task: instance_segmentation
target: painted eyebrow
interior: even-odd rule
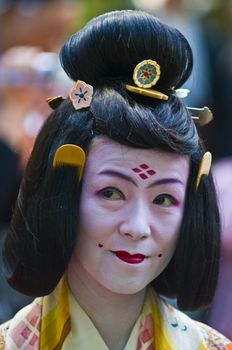
[[[108,175],[120,178],[126,180],[126,181],[131,183],[135,185],[137,187],[138,187],[137,184],[131,177],[116,171],[112,170],[106,170],[101,172],[98,174],[104,175]]]
[[[183,183],[180,179],[174,178],[165,178],[163,179],[157,180],[150,184],[147,188],[149,188],[153,186],[164,184],[167,184],[178,183],[183,185]]]
[[[98,174],[104,175],[108,175],[120,178],[135,185],[137,187],[138,187],[137,183],[129,176],[114,170],[105,170],[101,172]],[[149,188],[157,185],[174,183],[178,183],[183,185],[183,182],[180,180],[176,178],[163,178],[165,179],[156,180],[146,187]]]

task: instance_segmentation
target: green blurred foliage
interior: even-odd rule
[[[90,19],[106,12],[123,9],[133,9],[134,7],[131,0],[83,0],[81,1],[82,11],[82,17],[80,23],[80,27],[81,27],[87,23]]]
[[[211,11],[208,12],[205,17],[205,20],[224,31],[231,35],[232,33],[232,0],[212,0],[212,6]]]

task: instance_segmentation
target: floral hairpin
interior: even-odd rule
[[[136,85],[142,88],[150,88],[156,84],[160,77],[160,65],[155,61],[148,59],[150,60],[145,60],[141,62],[135,67],[133,75],[133,79]]]
[[[93,94],[93,87],[90,85],[85,83],[84,81],[78,80],[74,85],[69,94],[69,96],[75,109],[78,110],[80,109],[89,107],[91,103]],[[65,99],[65,98],[61,96],[57,96],[55,97],[49,98],[46,100],[49,105],[53,110],[57,108]]]
[[[93,87],[90,85],[85,83],[84,81],[78,80],[75,84],[73,88],[71,90],[69,94],[69,96],[75,109],[78,110],[80,109],[89,107],[91,103],[93,94]]]
[[[163,100],[168,100],[168,96],[156,90],[151,89],[151,87],[155,85],[159,79],[161,73],[160,66],[157,62],[150,59],[143,61],[136,65],[136,66],[133,73],[133,80],[136,86],[134,86],[126,84],[125,86],[127,90],[132,92],[150,97]]]

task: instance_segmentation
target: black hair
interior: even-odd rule
[[[3,252],[4,272],[11,286],[26,294],[37,296],[48,294],[53,290],[64,273],[76,242],[78,222],[78,209],[81,186],[76,179],[76,169],[66,166],[52,169],[53,156],[59,146],[69,143],[81,146],[87,154],[93,139],[102,135],[131,147],[157,149],[190,156],[190,173],[188,182],[184,214],[177,246],[174,256],[166,268],[152,283],[156,291],[167,296],[176,296],[179,307],[187,309],[193,309],[210,303],[215,290],[218,272],[219,252],[219,218],[213,181],[211,175],[203,177],[196,192],[196,179],[199,166],[204,150],[196,129],[188,110],[180,99],[173,95],[173,87],[178,88],[186,81],[192,70],[192,51],[187,41],[179,31],[163,23],[153,16],[139,11],[126,10],[108,13],[93,19],[80,31],[69,38],[63,46],[60,56],[64,70],[74,81],[82,80],[94,87],[93,99],[89,108],[75,110],[69,98],[64,101],[48,118],[37,139],[25,173],[12,221],[11,229],[6,239]],[[155,88],[169,96],[167,102],[143,96],[127,91],[124,84],[128,83],[134,85],[132,78],[135,65],[146,59],[156,60],[161,68],[161,76]]]

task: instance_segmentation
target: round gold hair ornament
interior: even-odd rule
[[[133,80],[136,86],[125,84],[125,87],[128,91],[153,98],[163,100],[168,100],[168,96],[164,94],[159,91],[151,89],[152,86],[156,85],[156,84],[160,77],[161,72],[160,67],[160,66],[156,61],[149,59],[147,59],[137,64],[134,70],[133,75]]]
[[[133,78],[134,82],[138,87],[145,88],[150,88],[156,84],[160,77],[160,66],[157,62],[150,59],[146,60],[144,60],[138,64],[136,66],[133,73]]]

